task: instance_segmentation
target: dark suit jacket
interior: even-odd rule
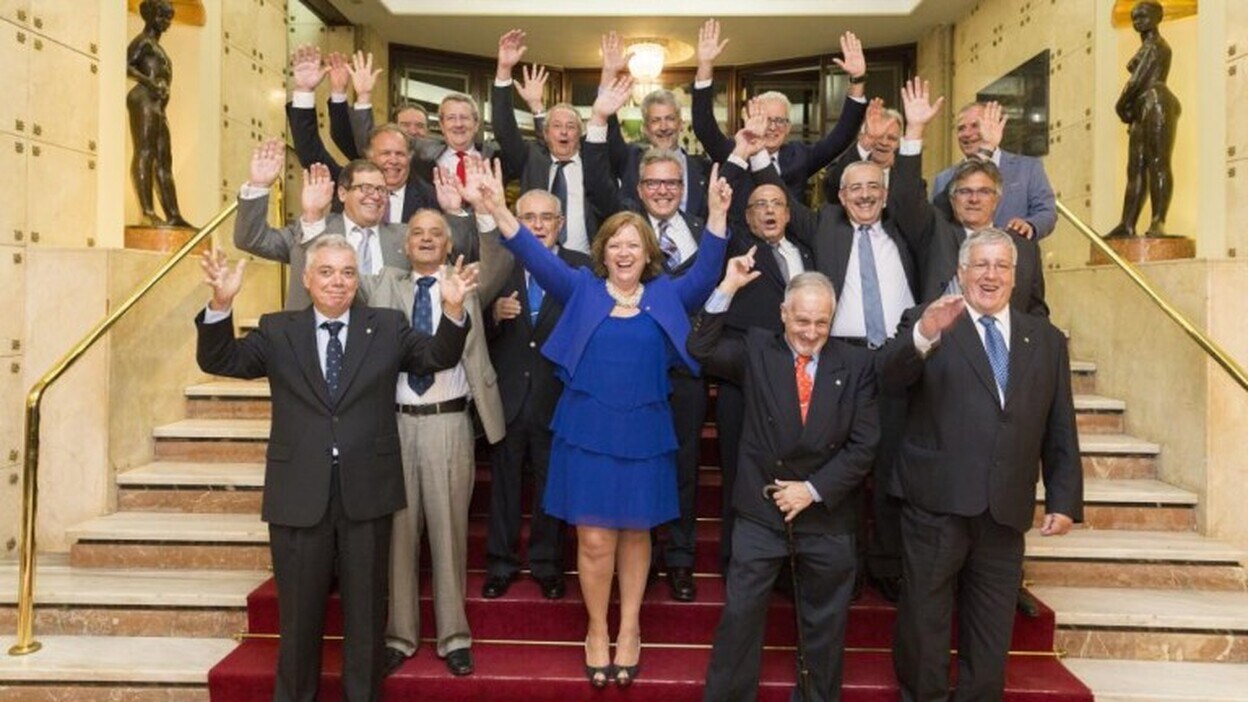
[[[924,186],[920,175],[921,155],[898,155],[890,179],[890,200],[896,203],[896,220],[903,229],[912,228],[917,230],[917,238],[926,242],[926,251],[922,253],[921,297],[915,298],[928,303],[944,294],[945,286],[957,273],[958,251],[966,236],[965,227],[948,218],[927,200]],[[1049,311],[1045,299],[1045,285],[1038,243],[1010,232],[1018,255],[1015,271],[1015,284],[1010,305],[1029,314],[1049,317]]]
[[[615,304],[607,292],[603,280],[587,269],[571,269],[547,249],[523,225],[518,233],[503,244],[538,280],[547,296],[553,296],[564,304],[564,312],[542,348],[543,354],[570,376],[574,374],[587,344],[599,324],[609,315]],[[696,261],[683,276],[661,275],[647,282],[639,305],[662,329],[683,363],[695,374],[699,373],[698,365],[684,348],[690,325],[689,316],[704,304],[718,280],[723,269],[727,240],[711,234],[704,234]]]
[[[987,511],[996,522],[1025,533],[1033,522],[1036,482],[1042,471],[1046,492],[1046,509],[1082,521],[1083,477],[1072,395],[1066,338],[1045,319],[1011,310],[1008,390],[1003,408],[984,346],[968,313],[961,316],[924,360],[918,353],[913,342],[913,328],[926,306],[907,310],[894,340],[884,349],[882,382],[889,388],[909,388],[909,407],[905,432],[895,469],[899,481],[889,491],[930,512],[971,517]]]
[[[840,117],[833,129],[813,144],[797,141],[790,141],[781,146],[778,153],[783,182],[794,199],[805,201],[805,186],[810,177],[826,166],[844,150],[855,143],[866,111],[866,104],[846,96]],[[713,86],[692,89],[692,119],[694,132],[711,161],[723,165],[735,147],[735,139],[722,133],[714,114]]]
[[[491,359],[497,374],[506,422],[510,424],[518,418],[527,401],[529,418],[548,425],[562,390],[562,383],[555,377],[553,365],[541,355],[541,350],[563,311],[563,305],[553,296],[544,294],[535,324],[531,319],[531,307],[528,295],[524,268],[514,265],[510,275],[498,296],[505,297],[517,292],[522,309],[521,314],[514,319],[495,322],[489,309],[483,310]],[[592,268],[592,260],[584,253],[561,247],[556,255],[573,268]]]
[[[994,217],[994,224],[1002,229],[1010,219],[1017,217],[1027,220],[1035,230],[1035,239],[1038,240],[1050,234],[1055,229],[1057,217],[1054,193],[1044,170],[1042,162],[1037,158],[1013,153],[1001,150],[1001,161],[999,167],[1003,180],[1003,193]],[[951,166],[936,175],[933,185],[932,199],[945,213],[952,213],[947,191],[955,167]]]
[[[745,400],[745,418],[740,440],[738,469],[732,504],[738,514],[783,532],[783,518],[772,502],[763,498],[763,488],[775,479],[810,481],[823,501],[806,508],[793,522],[798,532],[853,533],[857,522],[853,501],[845,499],[856,491],[871,468],[880,434],[873,356],[867,351],[834,339],[828,341],[821,351],[806,422],[801,421],[795,377],[795,358],[782,333],[754,328],[743,337],[721,337],[724,315],[703,313],[697,317],[688,342],[689,352],[702,363],[707,371],[741,385]]]
[[[326,149],[318,131],[315,110],[307,108],[295,108],[292,103],[287,103],[286,110],[297,155],[302,166],[307,169],[312,163],[322,163],[329,168],[332,177],[336,183],[343,165],[336,162]],[[418,174],[417,161],[413,158],[407,184],[405,188],[402,221],[407,222],[415,211],[423,208],[440,209],[435,192],[427,177]],[[342,207],[335,188],[333,211],[340,212]]]
[[[257,328],[239,340],[234,337],[232,320],[204,325],[202,311],[197,318],[198,334],[197,360],[203,372],[244,379],[268,377],[272,400],[272,425],[267,451],[262,516],[266,522],[294,527],[316,525],[328,506],[331,480],[330,448],[338,447],[341,500],[348,519],[365,520],[384,516],[405,507],[404,481],[394,406],[394,390],[399,371],[426,373],[452,367],[459,361],[469,327],[443,322],[433,337],[413,331],[399,311],[366,307],[357,303],[351,307],[339,396],[335,403],[329,396],[317,352],[315,321],[312,307],[263,315]]]

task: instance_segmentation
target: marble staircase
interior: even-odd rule
[[[32,656],[0,659],[0,701],[34,699],[185,701],[207,699],[207,669],[234,647],[231,636],[246,629],[246,595],[268,578],[267,532],[258,515],[268,423],[267,384],[220,380],[186,389],[187,418],[154,430],[154,461],[118,476],[117,512],[75,525],[70,554],[40,557],[36,632],[46,649]],[[1195,532],[1198,495],[1157,480],[1160,446],[1126,433],[1124,402],[1095,394],[1095,365],[1076,362],[1073,373],[1086,484],[1087,524],[1060,540],[1028,536],[1027,578],[1034,592],[1057,612],[1056,648],[1067,651],[1067,666],[1092,687],[1099,700],[1248,700],[1248,576],[1241,551]],[[0,633],[13,634],[16,568],[0,564]],[[719,527],[710,522],[700,525],[710,539]],[[473,509],[479,511],[485,490],[477,490]],[[714,549],[700,548],[713,561]]]

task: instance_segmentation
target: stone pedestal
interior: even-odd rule
[[[197,230],[186,227],[170,227],[126,226],[124,240],[125,248],[170,253],[177,250],[182,246],[195,234]],[[198,255],[210,249],[211,243],[210,238],[197,245],[193,253]]]
[[[1194,258],[1195,252],[1194,240],[1184,237],[1174,237],[1134,237],[1105,239],[1106,243],[1123,258],[1133,263]],[[1106,265],[1112,262],[1094,244],[1091,248],[1089,265]]]

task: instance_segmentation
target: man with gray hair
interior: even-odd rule
[[[903,115],[895,109],[883,107],[883,101],[877,98],[870,102],[855,147],[848,149],[834,160],[825,171],[824,193],[827,201],[836,201],[842,173],[850,162],[871,160],[879,165],[884,170],[885,184],[891,186],[890,175],[904,127]]]
[[[710,372],[745,388],[745,417],[733,503],[736,513],[724,609],[714,640],[704,697],[708,702],[751,699],[757,694],[764,631],[771,590],[782,564],[796,559],[794,600],[799,614],[799,691],[793,698],[813,702],[840,699],[845,634],[856,563],[856,494],[870,471],[880,433],[873,354],[829,336],[836,304],[832,282],[820,272],[801,273],[789,281],[780,313],[783,333],[753,327],[743,336],[722,336],[725,312],[734,294],[761,274],[753,269],[755,249],[729,261],[724,278],[695,322],[687,344],[689,352]]]

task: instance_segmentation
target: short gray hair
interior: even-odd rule
[[[641,106],[641,111],[643,122],[648,120],[649,112],[652,107],[656,105],[665,105],[674,109],[679,117],[681,114],[681,107],[676,96],[672,91],[665,89],[657,89],[647,94],[643,99]]]
[[[971,233],[962,243],[958,253],[958,264],[961,269],[968,266],[971,250],[978,246],[993,245],[1006,244],[1011,252],[1012,262],[1016,264],[1018,259],[1017,247],[1010,234],[996,227],[988,227]]]
[[[772,90],[760,94],[755,96],[753,100],[764,102],[772,101],[780,103],[784,105],[786,113],[791,109],[791,102],[787,96],[783,93],[778,91]]]
[[[336,233],[327,233],[317,237],[309,244],[306,254],[306,261],[311,262],[320,250],[344,250],[349,251],[355,256],[356,250],[347,239],[345,235]]]
[[[835,308],[836,302],[836,296],[835,289],[831,281],[825,274],[814,271],[800,273],[793,277],[786,286],[783,303],[786,307],[794,294],[807,289],[816,289],[830,297]]]
[[[849,175],[854,171],[865,168],[872,168],[880,173],[880,184],[884,186],[883,174],[883,170],[879,165],[872,161],[868,160],[855,160],[848,164],[842,172],[840,180],[839,187],[843,188]]]
[[[647,167],[652,164],[664,162],[673,162],[681,172],[682,180],[684,175],[684,168],[681,160],[677,153],[673,150],[656,147],[650,147],[644,153],[640,161],[638,178],[641,179]]]
[[[532,189],[525,192],[516,199],[514,206],[515,213],[519,216],[521,203],[534,198],[546,200],[549,204],[553,204],[557,215],[563,217],[562,204],[558,197],[546,190],[540,189]]]
[[[900,129],[904,130],[904,117],[898,110],[891,108],[886,108],[884,111],[884,115],[889,121],[897,124]],[[868,126],[865,118],[862,125],[860,128],[860,133],[865,133]]]

